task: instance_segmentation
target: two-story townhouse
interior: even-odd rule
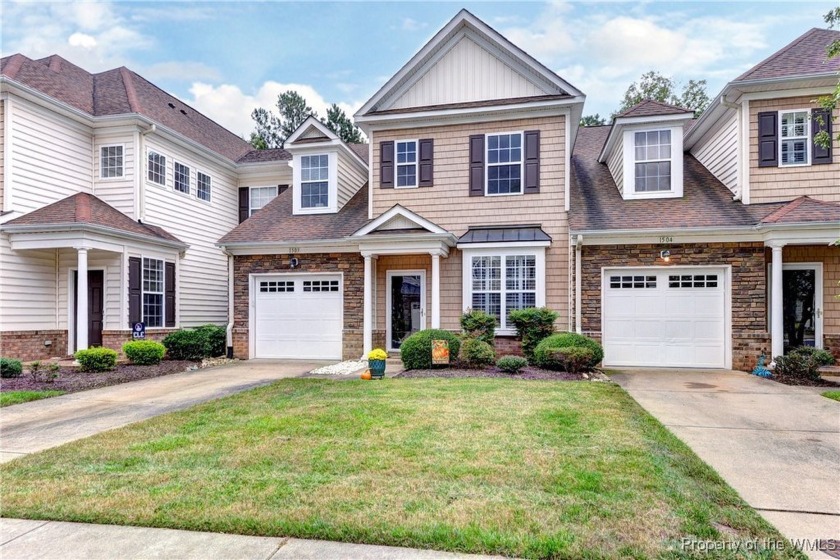
[[[211,323],[226,325],[229,314],[229,258],[214,242],[240,222],[240,203],[255,188],[248,214],[266,203],[291,176],[285,151],[273,150],[255,154],[248,143],[125,67],[93,75],[56,55],[35,61],[18,53],[3,59],[0,68],[0,197],[0,346],[3,354],[26,359],[64,356],[92,344],[118,348],[131,337],[131,325],[143,321],[149,338],[160,338],[173,329]]]
[[[314,120],[303,124],[285,146],[293,156],[294,177],[291,188],[262,211],[219,241],[235,258],[234,348],[239,357],[291,357],[356,358],[376,346],[396,351],[406,336],[423,328],[459,329],[459,316],[467,309],[482,309],[498,318],[500,336],[515,334],[507,315],[514,309],[546,305],[560,312],[558,328],[570,328],[568,205],[570,159],[584,100],[582,93],[464,9],[444,27],[358,111],[354,118],[370,139],[369,167],[353,157],[353,152]],[[343,176],[342,163],[354,171]]]
[[[605,366],[729,367],[750,370],[760,356],[780,356],[787,348],[804,345],[828,348],[840,358],[840,302],[837,298],[840,269],[840,193],[840,150],[835,133],[829,150],[814,144],[814,136],[822,129],[831,133],[832,117],[814,101],[836,85],[840,59],[826,61],[826,46],[840,36],[836,31],[813,29],[728,84],[697,121],[690,111],[648,100],[616,117],[610,126],[581,129],[573,155],[571,234],[575,272],[573,285],[576,331],[601,339],[605,349]]]

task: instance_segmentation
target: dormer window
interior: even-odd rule
[[[636,132],[634,135],[635,139],[635,192],[649,192],[668,191],[672,190],[671,181],[671,130],[666,130]]]
[[[301,208],[305,209],[320,208],[327,208],[329,205],[329,163],[327,155],[301,156]]]
[[[620,152],[615,159],[624,164],[619,168],[621,175],[615,181],[623,184],[622,195],[625,200],[649,198],[672,198],[681,197],[683,193],[683,124],[674,125],[661,123],[654,127],[641,124],[625,128],[620,138],[624,145],[614,148]]]

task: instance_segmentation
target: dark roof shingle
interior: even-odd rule
[[[826,47],[835,40],[840,40],[840,31],[817,28],[813,28],[764,60],[754,66],[742,75],[735,79],[733,83],[748,81],[816,74],[831,73],[840,71],[840,58],[827,59]]]
[[[769,213],[761,220],[761,224],[824,222],[836,222],[840,229],[840,203],[816,200],[806,196],[802,196],[785,204]]]
[[[617,118],[652,116],[691,113],[693,114],[693,110],[661,102],[651,99],[645,99],[627,110],[617,115]]]

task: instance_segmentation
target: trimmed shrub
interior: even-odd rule
[[[494,346],[496,322],[495,317],[481,310],[472,310],[461,315],[460,322],[461,326],[466,338],[481,340],[491,346]]]
[[[796,380],[819,381],[821,378],[819,371],[820,365],[814,354],[800,353],[793,351],[784,356],[777,356],[775,359],[775,368],[773,371],[773,376],[785,377]]]
[[[226,354],[227,346],[227,339],[226,328],[212,324],[206,324],[194,330],[203,334],[207,339],[206,353],[204,357],[218,357]]]
[[[116,365],[118,353],[110,348],[97,347],[76,351],[75,358],[79,363],[83,372],[100,372],[112,370]]]
[[[552,369],[563,369],[566,367],[561,362],[570,358],[562,357],[553,357],[552,351],[560,348],[577,347],[582,347],[590,350],[591,354],[589,359],[580,371],[585,371],[593,368],[599,364],[603,359],[603,349],[598,342],[590,338],[574,333],[566,332],[551,335],[539,343],[534,351],[534,361],[537,366]]]
[[[591,369],[590,364],[592,362],[594,354],[592,350],[586,347],[578,346],[570,346],[549,350],[543,367],[550,369],[564,371],[574,374],[580,373]]]
[[[540,308],[528,308],[519,310],[515,310],[510,313],[509,318],[516,328],[518,336],[522,343],[522,351],[529,360],[533,360],[535,347],[544,339],[549,336],[554,332],[554,321],[559,317],[557,313],[545,307]]]
[[[8,358],[0,358],[0,378],[16,378],[21,376],[23,370],[21,361],[16,359]]]
[[[209,357],[215,357],[225,354],[226,348],[226,332],[224,328],[216,325],[209,324],[193,329],[183,329],[167,335],[162,342],[167,351],[167,358],[175,360],[188,360],[197,361]]]
[[[43,365],[41,361],[35,361],[29,364],[29,368],[30,376],[32,381],[36,383],[39,381],[40,375],[41,370]]]
[[[459,361],[467,367],[474,368],[483,368],[492,364],[495,359],[495,352],[492,346],[483,340],[472,338],[467,338],[462,341],[459,353]]]
[[[138,365],[152,365],[160,363],[166,351],[166,349],[163,344],[149,340],[129,341],[123,345],[122,350],[131,363]]]
[[[447,340],[449,345],[450,356],[458,357],[460,348],[460,341],[456,335],[449,331],[438,329],[426,329],[415,333],[406,338],[400,346],[401,358],[403,364],[406,369],[427,369],[433,367],[432,360],[432,340]]]
[[[507,373],[514,374],[518,374],[520,370],[528,366],[528,361],[524,357],[509,355],[501,357],[496,363],[496,366],[501,370]]]
[[[818,366],[830,366],[835,364],[835,359],[833,355],[826,350],[808,346],[802,346],[789,351],[789,354],[794,353],[813,357],[813,359],[817,362]]]

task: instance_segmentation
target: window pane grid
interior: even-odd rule
[[[491,135],[487,137],[487,194],[509,194],[522,192],[521,176],[522,152],[522,134],[507,134]]]
[[[329,206],[329,190],[328,186],[329,172],[328,155],[301,156],[301,208],[324,208]]]
[[[610,288],[617,289],[652,288],[657,288],[657,280],[656,276],[625,275],[623,276],[610,276],[609,280]]]
[[[265,293],[281,293],[294,292],[294,281],[260,281],[260,292]]]
[[[143,258],[143,319],[147,327],[162,327],[164,315],[163,303],[164,281],[164,264],[162,260],[155,259]]]
[[[809,111],[798,111],[794,112],[782,113],[781,118],[780,130],[781,142],[781,165],[787,165],[808,164],[809,128]]]
[[[312,281],[303,281],[303,292],[339,292],[339,280],[314,280]]]
[[[708,275],[696,274],[692,275],[669,275],[669,288],[714,288],[718,287],[718,274],[706,274]]]
[[[472,286],[471,305],[473,309],[482,310],[495,317],[500,328],[510,328],[509,315],[511,311],[536,306],[536,255],[531,255],[511,255],[502,257],[498,255],[473,256],[471,261],[472,275]]]
[[[175,162],[174,165],[174,188],[178,191],[187,194],[190,192],[190,170],[188,166]]]
[[[200,172],[197,172],[197,189],[196,193],[198,198],[205,201],[210,201],[211,197],[211,180],[210,176]]]
[[[671,130],[666,130],[636,132],[634,136],[635,146],[635,192],[658,192],[671,190]]]
[[[148,156],[147,175],[149,181],[161,185],[165,185],[166,163],[166,157],[154,152],[149,152]]]
[[[100,155],[101,178],[114,178],[123,176],[123,146],[102,146]]]
[[[273,187],[251,187],[249,196],[250,214],[252,215],[256,211],[260,209],[270,202],[274,198],[277,196],[277,187],[271,186]]]

